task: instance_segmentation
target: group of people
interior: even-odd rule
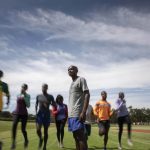
[[[76,150],[88,150],[88,145],[87,139],[91,132],[91,121],[88,120],[93,114],[96,118],[99,130],[99,135],[104,137],[104,150],[107,150],[108,134],[110,126],[110,118],[113,112],[112,112],[110,103],[107,100],[107,95],[106,91],[101,91],[101,98],[95,105],[93,109],[89,103],[90,97],[90,93],[87,84],[86,79],[77,75],[78,73],[78,67],[71,65],[68,69],[68,75],[72,78],[72,82],[69,91],[69,96],[68,107],[63,102],[63,96],[58,94],[55,101],[54,98],[51,94],[48,94],[48,84],[42,84],[42,94],[37,95],[36,100],[35,108],[36,114],[36,128],[37,134],[39,138],[39,143],[38,148],[41,149],[43,145],[43,150],[46,150],[46,148],[48,137],[48,130],[50,123],[50,105],[53,107],[52,112],[55,117],[55,123],[56,123],[58,146],[63,149],[64,128],[68,119],[68,130],[72,132],[76,146]],[[11,150],[14,150],[16,147],[16,132],[18,123],[21,119],[21,128],[24,138],[24,148],[28,148],[29,140],[27,134],[26,127],[28,116],[27,108],[31,107],[30,106],[30,96],[27,92],[28,86],[26,83],[21,86],[21,90],[17,98],[17,104],[15,109],[12,114],[13,114],[12,137],[12,141]],[[123,124],[126,123],[128,124],[128,144],[132,146],[131,137],[131,122],[129,114],[127,110],[126,103],[123,92],[120,92],[118,100],[116,102],[116,108],[115,112],[117,112],[118,123],[119,127],[118,138],[119,146],[118,144],[118,149],[122,149],[121,140],[123,129]],[[10,93],[9,95],[8,85],[4,82],[0,80],[0,112],[2,111],[2,92],[7,96],[7,105],[9,105]],[[3,77],[3,73],[4,72],[0,71],[0,79]],[[44,138],[42,135],[42,125],[44,128]]]

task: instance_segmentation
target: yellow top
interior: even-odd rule
[[[106,102],[108,101],[99,100],[96,104],[94,108],[94,114],[101,120],[109,120],[112,113],[111,111],[111,107],[110,103]]]

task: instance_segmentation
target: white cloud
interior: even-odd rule
[[[150,73],[148,70],[149,67],[150,69],[150,60],[148,59],[144,59],[140,60],[127,62],[117,63],[113,63],[108,65],[102,70],[97,66],[89,68],[87,72],[84,74],[87,76],[89,85],[92,89],[95,88],[117,88],[115,87],[128,88],[143,87],[148,86],[150,85],[150,81],[149,79]]]
[[[81,41],[79,42],[86,41],[84,42],[95,41],[110,41],[118,43],[127,43],[141,45],[146,45],[150,46],[149,43],[150,36],[149,31],[142,29],[144,28],[139,28],[132,26],[134,25],[129,26],[128,23],[130,24],[131,20],[130,16],[126,23],[127,25],[128,26],[123,25],[123,26],[115,24],[111,24],[108,22],[103,22],[103,20],[96,20],[95,22],[95,19],[82,20],[73,16],[62,13],[64,12],[54,11],[46,11],[41,9],[37,9],[35,13],[31,13],[26,11],[22,11],[14,14],[11,21],[16,25],[16,27],[23,28],[26,30],[39,32],[46,35],[50,34],[51,35],[46,38],[46,40],[57,39],[61,39],[63,38],[75,41]],[[122,13],[123,17],[129,17],[129,14],[134,17],[132,19],[135,19],[136,23],[141,22],[140,18],[143,20],[145,21],[150,19],[150,15],[148,15],[143,19],[143,16],[139,14],[139,16],[135,17],[137,14],[128,10],[120,9],[120,10],[116,12],[119,17],[118,18],[118,22],[122,20],[121,15]],[[17,26],[16,24],[16,19],[18,23]],[[95,17],[93,13],[93,18]],[[109,18],[107,19],[111,19],[113,18]],[[13,19],[16,18],[15,20]]]

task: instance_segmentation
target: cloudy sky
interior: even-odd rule
[[[11,104],[10,108],[13,109],[15,104],[15,96],[20,90],[21,83],[27,83],[29,86],[29,92],[32,98],[32,112],[34,108],[35,96],[42,91],[41,90],[42,83],[49,83],[49,92],[55,96],[59,93],[63,94],[67,104],[68,90],[72,79],[67,75],[67,67],[73,64],[79,67],[79,76],[84,76],[87,80],[88,85],[91,92],[91,103],[94,104],[100,96],[99,94],[102,89],[108,90],[108,93],[112,99],[112,104],[117,96],[116,94],[121,90],[127,92],[127,99],[130,98],[129,104],[138,107],[150,107],[150,49],[150,0],[112,0],[28,0],[0,0],[0,69],[4,71],[5,75],[3,80],[9,83],[11,94]]]

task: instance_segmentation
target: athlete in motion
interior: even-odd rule
[[[7,108],[9,106],[10,98],[9,90],[8,86],[9,85],[1,80],[4,75],[3,71],[1,69],[0,71],[0,114],[2,112],[3,106],[3,96],[4,94],[7,98],[7,103],[6,101]],[[2,149],[2,144],[3,144],[0,138],[0,150]]]
[[[63,103],[63,96],[61,95],[57,95],[56,100],[56,107],[53,111],[54,117],[55,115],[55,121],[56,125],[57,133],[58,147],[62,148],[64,147],[63,143],[64,135],[64,129],[68,116],[68,110],[67,105]]]
[[[13,117],[12,134],[12,144],[11,149],[14,150],[16,147],[16,134],[17,126],[20,120],[21,120],[21,127],[22,133],[24,137],[24,148],[27,148],[28,146],[29,141],[28,138],[26,128],[28,117],[28,115],[27,106],[29,109],[30,105],[30,95],[26,92],[28,88],[28,85],[27,84],[23,84],[21,87],[21,91],[19,95],[18,94],[16,104],[16,108],[13,112]]]
[[[116,107],[118,124],[119,128],[118,137],[119,144],[118,145],[118,149],[122,150],[120,149],[122,149],[121,139],[123,130],[123,124],[126,123],[127,123],[128,135],[128,145],[132,146],[133,145],[131,141],[131,121],[129,113],[126,106],[126,100],[124,98],[125,96],[123,92],[119,92],[119,96],[116,102]]]
[[[103,136],[104,134],[104,150],[107,150],[106,145],[107,147],[108,138],[108,134],[110,126],[110,117],[112,114],[111,110],[111,106],[109,102],[107,100],[107,95],[106,91],[102,91],[101,93],[101,97],[102,97],[96,104],[94,109],[94,113],[97,117],[97,121],[99,129],[99,136]]]
[[[39,149],[41,149],[43,143],[43,139],[41,129],[43,124],[44,130],[44,143],[43,150],[46,150],[46,148],[48,137],[48,130],[50,123],[50,113],[49,106],[51,105],[55,107],[56,107],[55,100],[54,102],[54,97],[51,95],[47,93],[48,87],[48,85],[47,84],[43,84],[42,87],[42,94],[38,95],[36,98],[36,103],[35,107],[36,113],[36,126],[37,134],[39,138]]]

